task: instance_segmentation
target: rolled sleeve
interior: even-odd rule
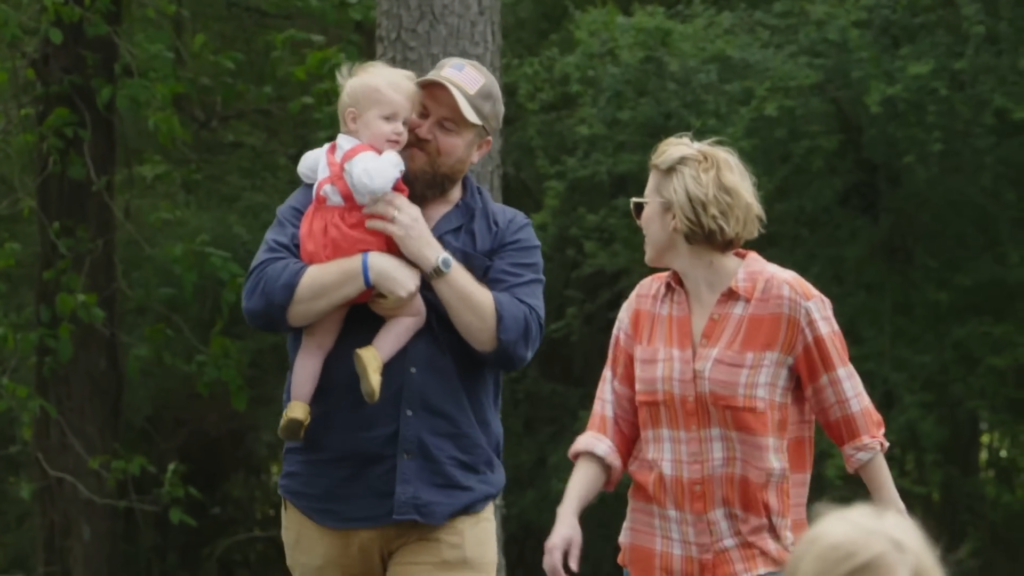
[[[507,225],[504,240],[495,252],[491,266],[484,283],[491,291],[494,299],[497,325],[497,347],[485,356],[503,370],[512,371],[520,369],[527,365],[539,348],[544,332],[544,318],[545,312],[543,294],[545,284],[541,246],[531,222],[525,215],[520,214]]]
[[[850,361],[846,343],[835,319],[831,304],[824,296],[818,295],[804,302],[801,318],[801,344],[795,365],[805,395],[815,416],[821,424],[827,436],[841,449],[847,471],[853,473],[877,454],[887,451],[889,444],[885,437],[884,421],[871,400],[859,375]]]
[[[633,351],[633,341],[630,328],[632,322],[633,300],[632,295],[621,309],[613,331],[605,366],[603,370],[586,430],[577,438],[570,448],[568,455],[574,462],[581,454],[590,453],[601,459],[609,467],[609,475],[603,489],[611,492],[620,481],[640,434],[636,411]]]
[[[287,312],[299,282],[308,267],[300,258],[299,245],[299,228],[303,215],[311,200],[311,187],[307,185],[299,188],[277,209],[276,217],[266,233],[248,271],[243,288],[242,299],[243,314],[248,324],[258,330],[269,332],[285,332],[292,329],[287,320]]]

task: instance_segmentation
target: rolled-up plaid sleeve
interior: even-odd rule
[[[632,324],[635,307],[633,295],[622,306],[613,330],[606,361],[599,383],[590,417],[586,429],[575,441],[569,449],[569,458],[574,461],[583,453],[590,453],[602,459],[611,470],[604,488],[607,492],[613,490],[620,480],[637,441],[639,433],[635,400]]]
[[[885,423],[867,393],[860,377],[850,361],[847,345],[834,316],[831,302],[822,295],[818,294],[804,301],[801,316],[801,337],[795,364],[803,391],[816,418],[821,424],[827,436],[841,449],[847,471],[853,473],[877,454],[886,452],[890,443],[885,439]]]

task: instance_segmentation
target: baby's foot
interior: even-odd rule
[[[303,439],[304,433],[310,421],[310,409],[309,405],[303,402],[291,401],[287,405],[281,419],[278,430],[278,434],[280,438],[286,441],[298,441]]]
[[[371,404],[375,403],[379,400],[382,378],[383,363],[375,347],[371,345],[355,350],[354,356],[355,365],[360,381],[361,391],[366,401]]]

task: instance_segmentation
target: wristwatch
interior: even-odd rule
[[[426,278],[431,281],[442,277],[448,274],[451,270],[454,264],[454,259],[451,254],[446,251],[441,254],[437,259],[434,267],[426,273]]]

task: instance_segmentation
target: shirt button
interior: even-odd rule
[[[408,416],[412,416],[413,412],[410,410],[406,410],[406,415]]]
[[[706,346],[708,344],[708,340],[706,338],[702,338],[700,341],[700,345],[702,346]]]
[[[720,319],[720,315],[719,313],[715,313],[713,314],[712,315],[712,319],[716,320]]]
[[[696,484],[694,487],[695,491],[700,492],[702,489],[702,485],[700,484]]]
[[[416,369],[415,367],[411,367],[410,370],[411,373],[416,373]]]
[[[411,454],[408,452],[403,452],[403,458],[407,460],[411,458]]]

